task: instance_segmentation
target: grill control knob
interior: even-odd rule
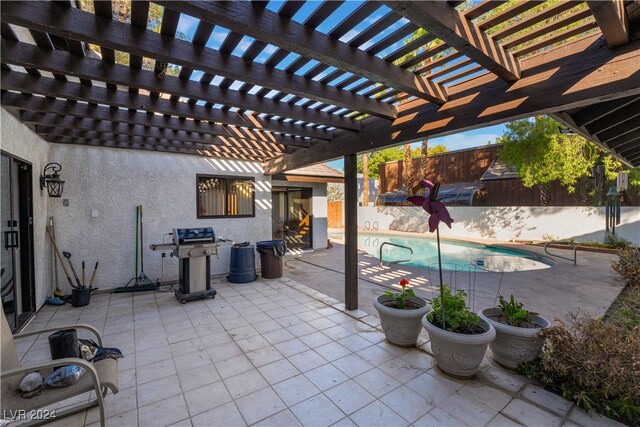
[[[187,255],[190,256],[194,255],[193,254],[193,251],[189,250],[191,251],[188,251]]]
[[[203,251],[204,255],[209,255],[211,251],[208,249],[206,249]]]

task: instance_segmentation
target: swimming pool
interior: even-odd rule
[[[441,239],[442,264],[460,266],[480,272],[488,271],[509,272],[541,269],[548,268],[555,264],[550,260],[530,253],[471,242]],[[436,268],[438,262],[436,238],[401,236],[377,233],[373,234],[358,233],[358,248],[377,258],[380,254],[380,246],[385,242],[412,248],[414,253],[411,261],[401,263],[407,265],[430,268]],[[406,249],[386,244],[383,249],[383,258],[385,262],[409,259],[410,252]],[[338,240],[344,240],[344,233],[334,234],[330,233],[328,237]]]

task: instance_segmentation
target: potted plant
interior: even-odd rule
[[[454,376],[466,378],[473,377],[477,372],[483,359],[487,346],[495,337],[495,330],[490,323],[471,312],[465,301],[466,292],[459,290],[453,295],[448,286],[443,283],[439,228],[439,222],[443,221],[450,229],[453,220],[443,203],[437,200],[439,185],[423,180],[411,190],[413,195],[407,199],[413,204],[422,207],[429,215],[429,232],[436,231],[440,286],[440,293],[431,300],[432,309],[422,320],[423,325],[427,331],[431,340],[431,347],[438,367],[444,372]]]
[[[443,285],[442,289],[439,294],[431,300],[432,310],[423,318],[422,323],[428,333],[431,340],[431,346],[437,365],[443,372],[457,377],[466,378],[472,377],[477,373],[484,357],[488,345],[495,337],[496,332],[489,322],[482,319],[470,310],[466,303],[466,292],[462,290],[452,293],[448,285]],[[444,310],[444,322],[441,314]]]
[[[503,367],[514,370],[523,362],[528,362],[539,356],[542,346],[542,341],[536,338],[538,333],[542,328],[550,327],[551,322],[536,313],[526,310],[523,304],[517,301],[513,293],[507,301],[503,296],[499,296],[499,302],[498,307],[486,308],[479,312],[480,317],[489,322],[496,330],[496,338],[490,345],[494,360]]]
[[[394,293],[389,291],[384,291],[384,294],[375,299],[373,304],[379,314],[381,325],[386,337],[387,341],[395,345],[403,347],[410,347],[415,346],[421,330],[421,318],[430,310],[426,300],[415,295],[414,290],[408,287],[409,283],[409,279],[401,279],[399,284],[402,288],[401,292]]]

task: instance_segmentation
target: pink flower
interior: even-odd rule
[[[430,216],[428,223],[430,232],[435,231],[440,221],[444,222],[450,229],[453,221],[448,211],[443,203],[436,200],[437,193],[439,189],[439,184],[434,184],[427,180],[422,180],[419,184],[412,188],[412,195],[406,199],[414,205],[421,206]],[[428,194],[427,197],[416,195],[421,189],[423,193],[428,190]]]

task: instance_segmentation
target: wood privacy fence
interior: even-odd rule
[[[342,201],[332,201],[328,203],[328,228],[343,228],[343,218]]]
[[[455,183],[467,183],[478,182],[491,163],[497,159],[502,145],[488,145],[483,147],[440,154],[428,157],[426,176],[430,180],[448,184]],[[530,188],[525,188],[520,179],[503,179],[482,181],[485,188],[484,196],[474,204],[478,206],[541,206],[540,197],[540,189],[537,185]],[[575,192],[571,193],[558,182],[552,183],[549,188],[550,206],[584,206],[593,204],[588,194],[592,187],[592,180],[586,176],[577,184]],[[397,190],[403,189],[404,161],[381,163],[379,172],[380,178],[380,194]],[[640,191],[634,187],[625,192],[622,202],[623,206],[640,206]],[[412,161],[413,178],[411,184],[416,184],[420,178],[420,159],[415,157]]]

